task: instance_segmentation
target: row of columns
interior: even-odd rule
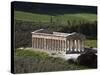
[[[64,40],[57,40],[51,39],[37,38],[32,38],[32,46],[33,48],[37,48],[42,49],[49,50],[62,51],[66,49],[66,45],[65,47],[66,44],[66,41]]]
[[[74,51],[79,52],[84,51],[84,44],[83,40],[67,40],[67,43],[66,41],[68,48],[67,46],[67,51]]]
[[[79,51],[77,52],[84,51],[84,45],[82,40],[60,40],[52,39],[38,38],[34,38],[36,37],[32,38],[32,47],[35,48],[49,50],[62,51],[66,52],[67,51],[77,51],[75,52]]]

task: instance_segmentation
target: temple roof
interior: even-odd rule
[[[76,32],[68,33],[56,32],[49,31],[46,29],[38,29],[40,30],[36,30],[33,32],[31,33],[42,33],[40,34],[44,33],[49,34],[56,36],[60,36],[65,37],[69,39],[85,39],[85,36],[82,34]]]
[[[52,34],[53,32],[47,29],[40,29],[36,30],[33,32],[31,33],[45,33]]]

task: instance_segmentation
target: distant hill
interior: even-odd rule
[[[73,21],[77,22],[81,21],[88,22],[92,22],[97,20],[97,15],[95,14],[90,13],[92,14],[89,13],[80,13],[68,14],[70,13],[66,14],[68,13],[65,14],[53,16],[45,14],[39,14],[26,12],[20,11],[14,11],[14,19],[17,20],[27,21],[36,22],[50,22],[52,17],[52,21],[55,22],[59,22],[65,24],[69,21],[71,21],[75,22]]]
[[[97,7],[95,6],[85,6],[75,5],[71,5],[65,4],[67,5],[57,4],[53,4],[43,3],[39,3],[25,2],[21,2],[15,1],[13,2],[12,3],[12,4],[14,8],[14,10],[27,12],[36,13],[44,14],[55,15],[63,14],[68,13],[81,13],[85,12],[86,13],[90,13],[97,14]]]

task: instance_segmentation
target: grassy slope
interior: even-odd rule
[[[41,19],[42,22],[46,21],[47,23],[50,19],[50,16],[49,15],[45,15],[37,14],[30,13],[19,11],[14,11],[14,15],[15,15],[14,19],[19,20],[28,21],[32,21],[39,22]]]
[[[34,72],[39,72],[54,71],[58,71],[71,70],[75,70],[86,69],[86,67],[77,65],[73,63],[68,63],[67,61],[60,58],[57,58],[49,57],[48,54],[41,52],[32,51],[26,50],[16,50],[15,63],[15,73],[23,73],[27,72],[25,73],[31,72],[29,73]]]
[[[28,21],[30,21],[41,22],[39,21],[44,22],[50,22],[51,16],[49,15],[41,14],[31,13],[19,11],[14,11],[14,15],[15,15],[14,19],[19,20]],[[68,20],[76,20],[77,21],[81,20],[88,21],[95,21],[96,19],[96,15],[95,14],[81,13],[78,13],[74,14],[65,14],[61,15],[53,16],[53,21],[60,21],[64,23],[65,22]]]
[[[85,47],[89,47],[87,48],[93,47],[97,48],[97,40],[85,40]]]

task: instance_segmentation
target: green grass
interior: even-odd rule
[[[74,70],[89,69],[89,68],[75,64],[76,63],[67,63],[69,62],[65,60],[60,58],[56,58],[48,56],[49,55],[43,52],[34,51],[28,50],[26,50],[22,49],[24,50],[17,49],[15,53],[14,60],[14,65],[15,63],[14,68],[15,68],[14,71],[16,73],[26,73],[41,72],[46,72],[55,71],[59,71]]]
[[[85,40],[85,47],[89,47],[87,48],[93,47],[97,48],[97,40]]]
[[[50,21],[50,16],[48,15],[44,15],[32,13],[25,12],[19,11],[14,11],[14,19],[19,20],[26,21],[39,22],[46,22]]]
[[[29,56],[34,57],[38,57],[45,58],[49,56],[47,53],[38,51],[31,50],[29,49],[25,50],[17,49],[16,52],[16,56],[21,56],[25,57]]]
[[[52,18],[53,23],[54,22],[58,22],[63,24],[67,24],[69,22],[66,22],[70,20],[73,24],[74,21],[74,25],[76,23],[77,24],[80,22],[78,21],[85,22],[90,22],[98,20],[97,19],[96,14],[84,13],[68,14],[70,13],[68,13],[64,14],[55,16],[53,16],[45,14],[39,14],[26,12],[18,11],[14,11],[14,19],[17,20],[27,21],[36,22],[51,22],[51,16]]]

